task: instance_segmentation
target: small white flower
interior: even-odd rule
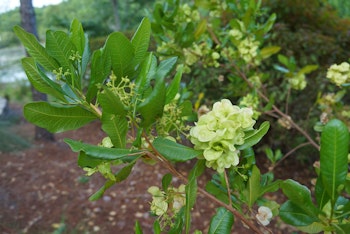
[[[258,210],[258,215],[257,213],[256,217],[261,224],[265,226],[267,226],[270,222],[272,218],[272,212],[270,208],[264,206],[260,206]]]

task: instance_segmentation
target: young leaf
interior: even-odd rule
[[[333,203],[334,203],[337,198],[339,194],[338,188],[345,183],[346,177],[348,170],[349,136],[349,132],[347,126],[339,120],[333,119],[327,123],[323,130],[321,137],[320,162],[320,169],[323,186],[331,198]]]
[[[153,90],[149,96],[141,103],[139,104],[138,109],[138,110],[141,114],[143,119],[142,118],[141,126],[146,128],[153,124],[156,119],[162,116],[165,103],[165,98],[166,93],[164,81],[161,81],[156,84]]]
[[[103,131],[107,133],[111,140],[115,148],[125,148],[126,146],[126,137],[128,130],[128,122],[125,116],[116,115],[103,112],[101,122],[102,120],[102,127]]]
[[[252,172],[249,178],[247,185],[247,195],[246,197],[248,202],[248,206],[251,208],[252,207],[259,196],[260,194],[260,175],[261,177],[260,171],[257,167],[257,166],[254,165],[252,169]]]
[[[107,78],[110,72],[111,68],[111,61],[110,57],[106,51],[100,49],[95,51],[94,52],[92,56],[91,67],[91,77],[89,81],[88,90],[86,96],[87,101],[89,102],[94,99],[97,93],[98,88],[97,85],[102,85]]]
[[[242,150],[251,147],[259,142],[266,133],[267,133],[270,126],[269,122],[267,120],[260,125],[259,129],[251,131],[246,133],[244,139],[244,144],[242,145],[237,146],[237,149]]]
[[[223,207],[219,207],[217,210],[216,214],[213,216],[211,220],[209,229],[208,234],[226,234],[224,233],[230,234],[231,232],[232,226],[234,222],[234,218],[233,214],[224,208]]]
[[[176,95],[179,91],[182,74],[183,70],[183,66],[181,66],[177,71],[176,76],[175,74],[174,78],[170,84],[167,88],[166,95],[166,99],[165,104],[167,104],[171,102],[175,97]]]
[[[201,151],[193,150],[193,149],[177,143],[168,139],[160,137],[158,137],[153,141],[153,145],[160,154],[170,161],[175,162],[183,162],[194,158],[202,154],[202,152]]]
[[[35,102],[24,105],[24,115],[27,120],[32,123],[38,126],[46,129],[51,132],[60,132],[77,129],[94,120],[97,119],[96,115],[78,106],[68,107],[57,107],[50,104],[46,102]]]
[[[71,41],[75,46],[75,47],[78,51],[80,55],[82,55],[84,51],[85,43],[85,37],[82,25],[77,19],[73,19],[73,20],[70,27],[70,33],[69,37]]]
[[[107,180],[103,186],[95,193],[88,199],[91,201],[95,201],[101,198],[106,190],[108,189],[115,184],[127,179],[131,172],[134,165],[135,165],[136,161],[135,159],[134,161],[130,163],[124,167],[119,170],[119,171],[115,173],[115,179],[114,181],[110,180]]]
[[[107,160],[114,160],[119,159],[123,160],[130,157],[130,158],[135,159],[136,156],[140,156],[144,153],[141,151],[125,149],[111,148],[109,148],[87,144],[77,141],[70,139],[65,139],[64,142],[68,144],[70,147],[72,151],[77,152],[83,151],[84,152],[91,158]]]
[[[135,65],[139,64],[144,58],[148,49],[149,45],[150,38],[151,26],[148,18],[144,18],[137,29],[131,40],[131,42],[133,46],[135,51],[135,55],[134,60]]]
[[[167,191],[168,188],[172,180],[172,174],[168,173],[169,174],[165,174],[162,179],[162,189],[163,191]]]
[[[143,234],[141,227],[138,221],[136,221],[135,224],[134,228],[135,234]]]
[[[41,45],[33,34],[27,32],[22,28],[18,26],[14,26],[14,31],[16,35],[20,40],[26,49],[29,54],[33,57],[35,61],[39,63],[42,67],[48,71],[52,71],[58,68],[59,66],[55,59],[50,56],[42,45]]]

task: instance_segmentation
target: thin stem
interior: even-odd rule
[[[294,128],[302,134],[310,143],[313,146],[318,150],[320,150],[320,146],[312,139],[310,135],[306,132],[298,125],[291,119],[288,119],[291,117],[286,114],[282,112],[279,108],[274,105],[272,105],[272,109],[279,115],[284,118],[288,120],[292,126]],[[241,77],[244,79],[251,88],[254,88],[254,86],[248,79],[244,73],[233,63],[233,66]],[[259,90],[256,90],[259,96],[263,99],[268,103],[269,102],[269,98]]]
[[[224,173],[227,190],[228,196],[229,205],[232,206],[231,193],[231,189],[229,184],[228,175],[227,177],[227,172],[228,171],[224,170]]]
[[[306,142],[306,143],[301,144],[291,150],[286,154],[285,155],[282,159],[280,159],[277,163],[273,165],[273,167],[269,169],[269,172],[273,171],[280,163],[292,154],[299,149],[303,147],[311,144],[310,142]]]

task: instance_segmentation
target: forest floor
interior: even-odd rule
[[[55,134],[56,142],[37,142],[33,140],[34,126],[21,119],[7,127],[0,125],[3,130],[29,142],[31,147],[24,147],[8,152],[0,151],[0,233],[4,234],[25,233],[41,234],[52,233],[101,233],[105,234],[114,233],[134,233],[134,226],[137,219],[145,233],[152,233],[152,226],[155,219],[149,212],[151,197],[147,192],[148,187],[155,185],[160,187],[162,177],[167,171],[158,165],[151,166],[140,161],[136,165],[128,179],[110,188],[100,200],[92,202],[87,199],[103,185],[104,179],[97,175],[86,177],[84,171],[77,166],[77,155],[63,141],[64,137],[97,144],[104,135],[100,127],[99,123],[95,122],[78,130]],[[291,178],[311,187],[311,180],[315,175],[311,165],[301,165],[299,161],[291,158],[282,162],[275,172],[276,178],[282,179]],[[197,198],[197,202],[192,212],[192,230],[200,229],[203,233],[207,233],[211,216],[215,213],[216,204],[209,202],[199,194]],[[297,233],[294,229],[277,220],[273,220],[269,226],[273,233]],[[254,233],[245,227],[237,218],[231,233]],[[199,186],[203,188],[213,172],[209,170],[199,178]],[[267,170],[267,162],[262,156],[258,161],[258,165],[262,172]],[[176,167],[185,175],[192,165],[186,163]],[[278,192],[270,195],[272,199],[282,203],[285,198]],[[6,142],[7,138],[0,133],[0,142]]]

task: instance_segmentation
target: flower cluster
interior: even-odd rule
[[[306,84],[305,74],[301,73],[299,73],[294,76],[288,79],[288,81],[290,84],[292,89],[299,90],[303,90],[306,86],[307,82]]]
[[[216,102],[213,106],[213,110],[200,117],[195,127],[190,130],[190,139],[196,150],[203,150],[203,156],[206,160],[206,166],[214,169],[219,172],[223,172],[225,168],[238,165],[239,161],[239,150],[236,149],[235,145],[242,145],[244,142],[245,131],[253,129],[253,125],[255,124],[255,120],[252,118],[253,114],[253,110],[250,108],[241,108],[232,104],[229,100],[224,99],[219,102]]]
[[[248,63],[252,62],[254,58],[256,58],[258,54],[258,50],[260,43],[251,38],[246,38],[239,43],[238,50],[240,55],[243,59],[244,61]]]
[[[334,64],[328,69],[326,77],[329,79],[338,86],[340,86],[345,83],[350,81],[350,64],[346,62],[344,62],[339,65],[335,64]]]
[[[181,208],[185,205],[186,200],[185,193],[185,185],[181,184],[178,188],[170,187],[168,188],[167,192],[162,191],[156,186],[151,186],[148,190],[148,192],[152,195],[151,210],[152,213],[158,216],[162,216],[166,214],[168,212],[172,212],[170,213],[175,214],[179,212]]]

